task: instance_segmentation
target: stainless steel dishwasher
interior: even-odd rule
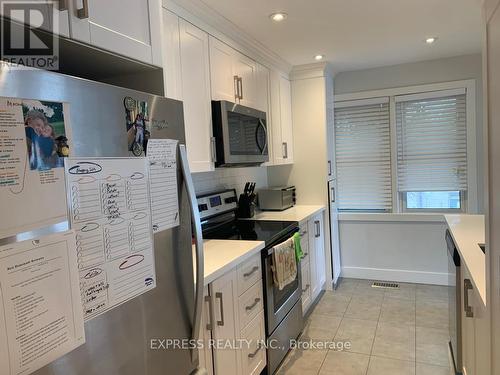
[[[452,369],[454,374],[462,374],[462,344],[461,321],[461,268],[461,260],[453,239],[451,234],[448,229],[446,232],[446,240],[448,252],[449,296],[449,330],[450,336],[449,347]]]

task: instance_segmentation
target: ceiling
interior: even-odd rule
[[[236,25],[246,33],[279,55],[292,65],[312,63],[316,54],[323,54],[337,72],[346,71],[476,53],[481,52],[481,17],[480,0],[202,0],[205,4]],[[280,24],[269,20],[270,13],[281,11],[288,13],[288,18]],[[435,36],[439,38],[433,45],[428,45],[423,41],[430,36]]]

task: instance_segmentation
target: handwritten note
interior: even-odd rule
[[[72,230],[39,238],[0,246],[0,374],[17,375],[31,373],[64,355],[85,342],[84,325],[81,302],[79,298],[79,288],[78,271],[76,266],[75,235]]]
[[[149,167],[151,190],[151,199],[153,230],[155,232],[165,230],[179,225],[179,212],[178,197],[177,174],[177,147],[178,141],[169,139],[150,139],[148,142],[147,151]]]
[[[77,260],[80,273],[80,284],[85,320],[90,319],[114,307],[155,287],[156,282],[154,264],[149,183],[148,161],[144,158],[69,158],[65,164],[71,226],[76,232]]]

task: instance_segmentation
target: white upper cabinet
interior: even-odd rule
[[[272,133],[272,162],[270,165],[293,164],[293,136],[290,81],[284,77],[278,72],[272,70],[270,79],[271,95],[271,122],[270,126]]]
[[[269,82],[270,78],[270,70],[266,67],[257,63],[257,80],[256,103],[255,108],[267,113],[267,123],[270,124],[270,95],[269,97],[270,86]]]
[[[238,84],[236,75],[234,71],[234,57],[235,51],[229,46],[215,38],[210,36],[209,38],[210,52],[211,91],[212,100],[224,100],[232,102],[236,102],[239,100],[238,89]]]
[[[81,41],[106,50],[148,63],[161,66],[160,33],[160,0],[69,0],[71,2],[70,10],[71,38]]]
[[[208,34],[195,26],[163,8],[164,71],[166,96],[172,98],[183,101],[185,131],[187,152],[191,172],[204,172],[214,170],[214,152],[212,138],[211,98],[210,92],[209,47]]]
[[[210,37],[210,61],[211,79],[212,87],[211,91],[213,100],[224,100],[236,103],[253,108],[258,108],[259,104],[259,89],[258,64],[253,60],[242,54],[214,37]]]

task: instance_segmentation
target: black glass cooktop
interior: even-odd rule
[[[291,221],[274,221],[252,220],[235,220],[212,229],[203,231],[203,238],[210,239],[246,240],[250,240],[265,241],[266,245],[267,246],[280,239],[288,234],[298,227],[298,223]]]

